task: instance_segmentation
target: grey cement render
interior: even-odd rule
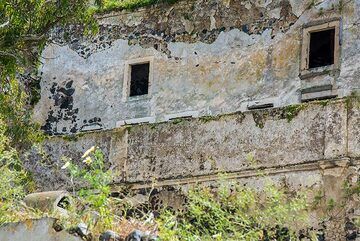
[[[194,116],[215,115],[245,110],[257,101],[264,103],[273,103],[275,108],[301,102],[301,90],[322,85],[331,85],[333,93],[343,97],[360,88],[360,55],[359,0],[348,1],[339,11],[340,1],[322,0],[311,7],[304,1],[276,1],[256,2],[235,0],[227,1],[216,1],[212,4],[200,0],[194,2],[192,16],[188,16],[189,20],[183,18],[191,2],[180,2],[174,5],[165,5],[157,12],[156,8],[145,9],[133,12],[112,13],[99,17],[102,32],[92,39],[85,38],[69,29],[70,40],[60,40],[62,35],[55,31],[54,40],[46,46],[42,56],[42,65],[39,71],[41,75],[41,99],[34,111],[35,120],[41,123],[49,134],[70,134],[84,131],[113,129],[126,123],[143,122],[163,122],[171,116]],[[299,76],[299,67],[303,25],[319,21],[325,21],[334,18],[341,18],[340,70],[330,73],[301,80]],[[130,100],[124,97],[124,78],[127,61],[149,57],[153,59],[153,74],[148,97]],[[200,29],[204,27],[205,35]]]
[[[81,241],[82,239],[78,237],[73,236],[68,233],[64,231],[57,232],[53,229],[53,225],[54,219],[50,218],[43,218],[36,220],[29,220],[19,223],[10,223],[0,227],[0,241]]]
[[[346,160],[349,164],[357,166],[360,158],[359,119],[360,110],[358,100],[343,99],[321,102],[315,102],[301,105],[298,110],[294,112],[293,107],[284,107],[235,113],[215,117],[211,116],[188,119],[178,119],[173,121],[154,124],[133,125],[122,127],[108,131],[101,131],[76,135],[71,139],[63,137],[51,137],[44,146],[46,156],[42,159],[37,156],[29,156],[29,160],[26,164],[44,188],[49,190],[66,188],[69,180],[60,168],[63,164],[62,156],[70,157],[75,161],[79,160],[84,151],[95,145],[103,150],[108,161],[108,165],[112,167],[116,174],[116,183],[150,183],[154,180],[162,181],[179,180],[183,182],[210,177],[220,172],[239,173],[245,177],[254,174],[258,168],[264,168],[277,172],[277,170],[288,172],[306,169],[314,170],[319,169],[322,162],[329,163]]]
[[[360,174],[360,125],[359,121],[360,109],[360,100],[355,97],[342,99],[314,102],[293,106],[233,113],[217,116],[207,116],[196,118],[184,118],[162,123],[134,125],[129,125],[112,130],[78,134],[70,138],[65,136],[53,136],[47,140],[42,150],[45,155],[31,154],[25,163],[26,167],[30,170],[42,190],[66,189],[70,187],[70,179],[61,167],[65,163],[61,160],[62,156],[70,157],[73,161],[81,164],[80,158],[84,151],[93,146],[98,146],[104,153],[109,167],[114,171],[115,177],[112,187],[114,192],[124,189],[124,184],[133,191],[156,190],[151,196],[152,200],[157,200],[154,206],[165,205],[180,209],[184,202],[183,195],[195,184],[216,185],[220,174],[226,172],[225,177],[255,188],[260,191],[268,181],[283,186],[294,192],[305,190],[310,201],[321,192],[325,200],[341,201],[344,193],[343,185],[346,180],[353,185],[359,182]],[[348,241],[345,236],[359,231],[352,228],[354,220],[359,217],[359,199],[355,197],[347,201],[344,209],[336,210],[337,219],[332,219],[322,223],[318,222],[324,217],[324,212],[321,208],[312,211],[310,218],[312,227],[326,232],[325,241]],[[264,178],[259,172],[267,175]]]

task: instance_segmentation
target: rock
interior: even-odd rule
[[[147,241],[158,241],[159,239],[159,237],[157,236],[149,236],[147,239]]]
[[[85,237],[89,235],[89,231],[87,225],[84,223],[79,223],[76,228],[75,231],[78,235],[79,234],[80,237]]]
[[[144,234],[144,233],[138,230],[136,230],[132,232],[126,237],[125,241],[142,241],[145,239],[143,239],[145,235]]]
[[[105,231],[107,232],[102,233],[99,237],[99,241],[123,241],[123,238],[122,238],[116,233],[110,230]]]

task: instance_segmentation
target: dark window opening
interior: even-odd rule
[[[131,65],[131,71],[130,92],[130,97],[135,96],[145,95],[148,94],[149,82],[149,63],[145,63],[141,64]]]
[[[310,33],[310,39],[309,62],[309,68],[313,68],[325,66],[334,64],[334,53],[335,41],[334,43],[335,37],[335,29],[330,29],[328,30]]]

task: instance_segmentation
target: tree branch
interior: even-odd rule
[[[0,25],[0,28],[4,28],[9,25],[10,21],[6,21],[6,22]]]

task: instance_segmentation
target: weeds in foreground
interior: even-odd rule
[[[68,169],[73,187],[73,195],[75,198],[75,204],[67,217],[63,218],[62,219],[64,225],[70,228],[70,227],[79,223],[85,223],[89,230],[103,230],[112,229],[115,221],[115,215],[112,208],[113,204],[113,200],[110,197],[111,190],[110,189],[110,184],[112,181],[113,175],[111,170],[106,170],[104,163],[104,155],[98,148],[92,147],[84,153],[85,154],[81,157],[84,167],[82,168],[75,164],[70,159],[66,159],[66,162],[62,168],[63,170]],[[76,183],[79,183],[85,187],[77,191],[76,190]]]
[[[159,234],[162,240],[176,241],[179,240],[247,240],[251,241],[268,240],[296,240],[296,231],[300,228],[306,226],[307,222],[308,207],[305,196],[301,195],[290,197],[283,191],[271,184],[267,185],[262,192],[236,184],[222,181],[219,185],[216,191],[207,187],[198,187],[192,190],[188,194],[188,201],[187,208],[184,212],[180,213],[169,211],[164,211],[160,217],[159,222]]]
[[[205,185],[195,185],[186,195],[187,201],[183,211],[174,211],[165,207],[159,216],[155,219],[149,205],[147,213],[137,209],[137,207],[128,202],[126,197],[112,197],[110,186],[115,174],[104,165],[104,156],[100,149],[93,147],[81,157],[82,165],[77,165],[67,158],[62,170],[69,172],[73,185],[74,206],[69,207],[67,214],[53,213],[47,214],[32,209],[23,204],[22,200],[33,184],[29,180],[28,175],[21,167],[18,156],[15,151],[0,149],[0,156],[2,176],[0,182],[1,197],[0,202],[0,225],[6,222],[14,222],[26,219],[48,216],[57,218],[66,230],[70,230],[82,223],[86,224],[87,231],[95,237],[106,230],[113,230],[123,236],[135,229],[140,229],[159,236],[160,240],[167,241],[186,240],[190,241],[205,240],[233,240],[256,241],[275,240],[279,241],[292,240],[297,240],[298,231],[306,229],[309,225],[308,220],[309,211],[311,207],[305,195],[300,192],[296,194],[288,192],[286,188],[279,188],[270,181],[260,190],[244,186],[234,181],[230,181],[220,177],[220,181],[210,187]],[[358,186],[350,188],[348,184],[345,189],[347,195],[358,194]],[[142,215],[134,217],[126,215],[134,210]],[[308,237],[317,240],[315,233],[311,233]],[[80,184],[84,187],[79,190],[75,188]],[[0,138],[0,142],[6,143],[6,139]],[[261,178],[266,178],[265,174],[261,174]]]
[[[24,170],[17,151],[9,145],[11,142],[6,134],[7,130],[1,118],[0,119],[0,193],[0,225],[6,222],[16,222],[20,220],[24,217],[23,213],[29,213],[28,218],[38,218],[41,214],[35,210],[31,210],[22,203],[22,200],[28,191],[29,192],[34,191],[34,185],[29,174]]]

